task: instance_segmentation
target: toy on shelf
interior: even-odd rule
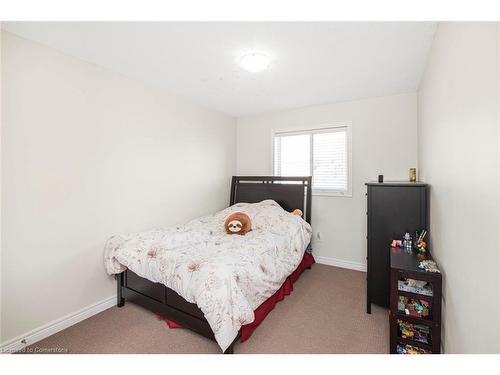
[[[422,231],[418,237],[416,238],[418,238],[416,242],[417,248],[420,253],[424,253],[426,252],[427,244],[424,240],[426,235],[427,235],[427,231],[426,230],[422,230]]]
[[[436,262],[432,260],[424,260],[420,262],[418,267],[426,272],[436,273],[440,273],[440,271],[438,267]]]
[[[401,337],[407,339],[427,344],[431,344],[430,327],[424,324],[420,324],[412,323],[400,320],[398,320],[399,331],[401,335]]]
[[[406,279],[402,279],[398,280],[398,290],[417,294],[421,294],[427,296],[433,296],[433,292],[432,285],[425,281],[408,278]]]
[[[408,250],[411,250],[412,246],[412,237],[411,237],[409,232],[406,232],[404,236],[403,245],[404,243],[404,248]]]
[[[422,354],[432,354],[432,352],[424,349],[422,348],[416,347],[412,345],[407,344],[405,345],[398,344],[396,350],[397,354],[415,354],[413,355]]]
[[[399,312],[412,317],[420,318],[429,319],[430,315],[430,307],[429,302],[423,300],[415,299],[403,296],[399,296],[398,309]]]
[[[426,248],[427,246],[426,242],[422,241],[418,243],[417,247],[419,252],[424,253],[426,252]]]
[[[393,240],[391,244],[392,249],[393,248],[402,247],[402,240]]]
[[[391,243],[391,248],[405,248],[406,250],[410,250],[414,247],[417,248],[420,253],[424,254],[427,248],[427,244],[424,240],[427,234],[427,230],[422,230],[420,233],[417,231],[415,231],[413,239],[409,232],[405,232],[403,239],[399,240],[394,239]]]

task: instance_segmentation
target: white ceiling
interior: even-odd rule
[[[319,104],[416,91],[424,69],[436,26],[434,22],[395,22],[389,23],[367,22],[346,23],[342,22],[293,23],[275,22],[267,23],[145,22],[2,22],[3,29],[62,51],[66,53],[153,85],[164,87],[203,105],[238,117],[242,116]],[[270,69],[254,74],[245,71],[237,63],[242,54],[251,51],[264,52],[272,58]]]

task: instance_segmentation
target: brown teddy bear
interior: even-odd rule
[[[248,232],[252,230],[251,225],[251,221],[250,217],[246,214],[242,212],[234,212],[227,217],[224,224],[227,234],[235,234],[244,235]]]

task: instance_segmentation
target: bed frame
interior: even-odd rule
[[[124,307],[125,301],[135,303],[210,339],[215,340],[214,334],[203,314],[196,304],[188,302],[174,291],[162,284],[153,282],[136,274],[129,269],[117,275],[117,307]],[[239,202],[254,203],[267,199],[273,199],[285,209],[290,212],[297,208],[302,210],[305,220],[310,224],[311,216],[311,177],[279,177],[257,176],[232,176],[230,199],[230,206]],[[239,334],[223,354],[232,354],[234,350],[234,345],[241,335]]]

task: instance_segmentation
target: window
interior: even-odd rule
[[[350,170],[350,134],[348,126],[336,127],[296,132],[274,132],[274,160],[273,164],[274,174],[278,176],[313,176],[312,185],[313,193],[319,195],[351,195]]]

